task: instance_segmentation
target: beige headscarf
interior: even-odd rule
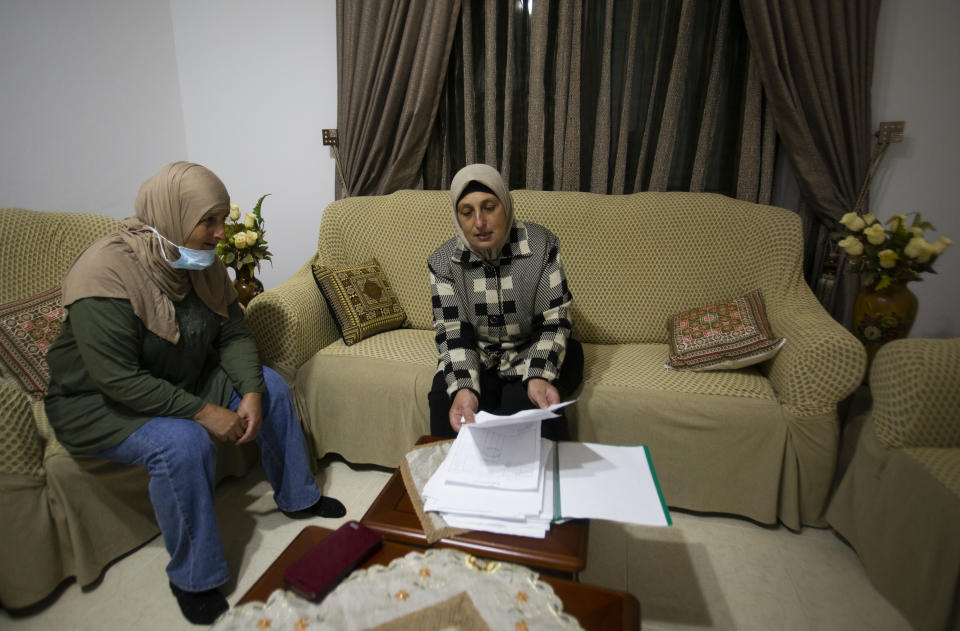
[[[514,224],[513,201],[509,191],[499,172],[492,167],[485,164],[473,164],[463,167],[453,178],[450,191],[452,200],[453,220],[461,248],[472,252],[482,259],[488,261],[498,259],[503,247],[509,238],[510,232]],[[457,204],[463,192],[471,182],[477,182],[489,188],[500,201],[506,214],[507,228],[504,240],[488,249],[475,249],[468,242],[458,219]]]
[[[141,186],[135,202],[136,216],[122,221],[119,230],[93,243],[74,261],[63,282],[63,301],[64,307],[87,296],[129,299],[136,315],[148,330],[174,344],[180,339],[173,303],[186,297],[192,287],[203,302],[224,320],[228,317],[228,305],[236,299],[236,292],[222,263],[218,258],[209,268],[198,271],[176,270],[164,259],[157,236],[148,226],[153,227],[174,244],[183,245],[202,217],[212,209],[229,209],[229,194],[219,178],[203,166],[182,161],[169,164]],[[166,243],[167,257],[173,257],[177,253]]]

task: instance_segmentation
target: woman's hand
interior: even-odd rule
[[[246,423],[246,429],[240,439],[236,441],[238,445],[249,442],[256,438],[260,430],[262,423],[262,398],[261,393],[252,392],[244,394],[236,412]]]
[[[217,441],[235,443],[244,436],[247,423],[241,416],[226,408],[207,402],[202,409],[191,418],[203,426]]]
[[[462,425],[461,418],[465,424],[474,422],[474,414],[478,411],[479,402],[475,392],[465,388],[458,391],[455,395],[449,413],[449,421],[451,426],[455,432],[459,432]]]
[[[545,409],[554,404],[560,403],[560,396],[558,390],[546,380],[538,378],[533,378],[528,381],[527,388],[528,399],[536,406],[541,409]]]

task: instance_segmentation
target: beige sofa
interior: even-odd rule
[[[148,478],[144,470],[91,458],[73,457],[56,441],[45,415],[41,398],[29,396],[14,377],[6,371],[0,377],[0,568],[0,603],[7,608],[23,608],[46,598],[65,578],[74,577],[82,585],[93,584],[110,562],[154,537],[158,531],[147,490]],[[0,305],[10,305],[58,287],[71,261],[87,244],[116,228],[116,219],[94,214],[66,212],[44,212],[7,208],[0,210]],[[256,451],[222,448],[218,460],[218,480],[227,475],[242,475],[256,460]]]
[[[845,428],[844,441],[857,440],[854,454],[831,501],[826,517],[831,526],[854,547],[875,587],[919,630],[960,630],[960,440],[960,339],[910,339],[887,343],[878,351],[869,373],[873,407],[862,426]]]
[[[866,356],[860,343],[822,309],[802,278],[802,232],[798,216],[788,211],[704,193],[644,193],[621,196],[566,192],[515,191],[516,217],[545,225],[560,237],[562,259],[573,296],[573,318],[585,351],[584,382],[568,415],[579,440],[613,444],[648,444],[669,506],[694,510],[738,514],[764,523],[821,524],[834,471],[838,440],[837,403],[855,389],[863,377]],[[322,214],[317,253],[292,278],[252,300],[246,313],[265,362],[281,373],[293,387],[301,419],[317,457],[335,451],[351,462],[396,466],[418,437],[429,432],[427,397],[436,365],[426,258],[454,232],[446,191],[402,191],[386,196],[344,199],[329,205]],[[774,332],[789,340],[776,357],[764,364],[733,371],[693,372],[667,370],[666,318],[681,310],[737,296],[761,288]],[[409,325],[345,346],[311,274],[311,262],[332,266],[361,263],[373,257],[380,262],[408,316]]]

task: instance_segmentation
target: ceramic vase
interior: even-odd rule
[[[907,287],[906,282],[898,281],[878,290],[875,285],[863,287],[856,298],[853,311],[853,323],[854,333],[865,346],[867,353],[867,373],[877,351],[884,343],[907,336],[914,322],[918,307],[917,296]]]
[[[245,307],[256,296],[263,292],[264,288],[261,282],[246,268],[242,268],[237,270],[234,286],[238,294],[238,301]]]

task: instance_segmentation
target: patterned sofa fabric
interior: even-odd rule
[[[866,360],[861,344],[823,310],[803,280],[800,220],[793,212],[706,193],[643,193],[621,196],[566,192],[514,191],[516,217],[544,225],[559,237],[561,256],[573,297],[572,315],[586,355],[584,383],[569,414],[581,440],[615,444],[649,444],[668,503],[674,507],[740,514],[765,523],[820,524],[833,474],[838,435],[836,405],[860,384]],[[436,367],[426,257],[454,233],[445,191],[401,191],[388,196],[343,199],[328,206],[322,216],[317,251],[296,275],[250,302],[247,315],[265,362],[281,372],[294,389],[302,421],[317,456],[333,451],[353,462],[397,466],[406,450],[429,428],[426,397]],[[761,288],[772,330],[788,342],[772,360],[740,370],[695,373],[667,369],[667,317],[684,309],[740,296]],[[363,262],[377,258],[410,320],[407,328],[385,332],[346,347],[309,272],[312,263],[333,267]]]
[[[0,603],[7,608],[24,608],[46,598],[63,580],[74,576],[83,587],[96,581],[109,563],[159,534],[147,489],[148,476],[142,468],[114,464],[94,458],[73,457],[57,441],[48,423],[40,396],[31,396],[10,378],[0,379],[0,516]],[[117,228],[117,219],[91,213],[51,212],[4,208],[0,210],[0,305],[22,301],[58,287],[72,260],[91,242]],[[218,451],[217,480],[229,475],[242,475],[256,460],[256,451],[228,448]]]
[[[869,374],[873,406],[859,433],[853,457],[831,500],[827,515],[828,523],[854,547],[875,587],[919,630],[960,629],[960,494],[960,339],[917,339],[909,338],[888,343],[878,351]]]

